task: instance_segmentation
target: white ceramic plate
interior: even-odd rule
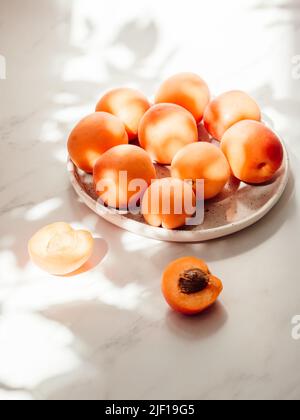
[[[221,195],[205,204],[205,219],[203,225],[187,227],[174,231],[148,226],[141,215],[121,214],[117,211],[106,207],[98,203],[93,183],[92,176],[80,171],[69,158],[68,167],[71,182],[75,190],[84,203],[97,214],[109,222],[121,228],[139,235],[158,240],[174,242],[202,242],[230,235],[246,228],[254,224],[264,217],[278,202],[284,193],[289,177],[289,163],[288,154],[285,148],[284,163],[272,182],[259,186],[246,185],[232,178]],[[157,166],[159,178],[167,175],[168,169]]]

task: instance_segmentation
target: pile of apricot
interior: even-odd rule
[[[189,179],[193,203],[200,199],[209,200],[220,194],[232,176],[245,183],[260,184],[270,181],[282,165],[284,150],[279,138],[263,123],[260,109],[256,102],[246,93],[239,91],[231,91],[212,99],[208,86],[204,80],[197,75],[190,73],[181,73],[165,81],[158,90],[153,105],[140,91],[125,88],[115,89],[105,94],[96,105],[95,112],[78,123],[71,133],[68,142],[69,155],[76,166],[85,172],[93,174],[96,190],[105,205],[119,209],[128,206],[130,200],[134,197],[140,200],[142,212],[147,223],[169,229],[175,229],[183,226],[189,214],[183,209],[180,215],[174,209],[183,196],[175,191],[184,190]],[[171,177],[158,181],[154,164],[169,166]],[[212,141],[199,141],[198,125],[203,123]],[[204,197],[199,197],[195,188],[197,180],[204,180]],[[169,215],[162,214],[160,202],[164,200],[171,202]],[[138,191],[133,191],[130,185],[136,179],[143,180],[143,185]],[[120,183],[119,176],[121,172],[127,172],[127,181]],[[157,193],[157,205],[152,206],[151,199],[153,191]],[[99,184],[106,185],[106,189],[98,188]]]
[[[157,91],[153,105],[140,91],[126,88],[115,89],[105,94],[96,105],[95,112],[81,120],[71,132],[68,142],[69,155],[73,162],[80,170],[93,175],[95,190],[104,205],[118,209],[130,209],[131,202],[138,202],[146,222],[150,225],[167,229],[176,229],[184,226],[195,211],[199,200],[211,200],[220,194],[232,176],[242,182],[256,185],[270,182],[282,165],[284,154],[283,146],[276,134],[263,123],[260,108],[250,96],[240,91],[231,91],[212,99],[208,86],[204,80],[197,75],[189,73],[181,73],[166,80]],[[167,302],[174,310],[187,315],[198,314],[214,304],[223,290],[222,282],[212,274],[204,261],[194,257],[184,257],[170,263],[163,273],[162,292]],[[29,242],[28,251],[33,262],[48,273],[62,276],[75,272],[91,258],[94,248],[94,240],[90,232],[73,229],[68,223],[54,223],[38,231]],[[169,166],[170,176],[157,180],[156,165]],[[199,141],[199,124],[204,125],[211,141]],[[204,187],[199,196],[198,181],[204,182]],[[166,203],[169,212],[164,212]]]

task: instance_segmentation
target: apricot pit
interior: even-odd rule
[[[165,298],[170,307],[174,310],[185,315],[195,315],[202,312],[214,304],[223,290],[223,286],[221,280],[211,274],[207,265],[203,260],[193,257],[185,257],[172,262],[164,272],[162,282],[162,291]]]

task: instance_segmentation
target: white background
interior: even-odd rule
[[[300,312],[299,239],[299,183],[298,178],[300,154],[300,66],[300,4],[298,0],[267,1],[259,0],[209,0],[162,1],[134,0],[0,0],[0,54],[6,59],[6,79],[0,81],[0,398],[48,399],[129,398],[209,398],[300,398],[300,342],[292,339],[292,318]],[[277,207],[259,224],[237,235],[208,243],[192,245],[166,244],[139,238],[109,225],[95,216],[78,201],[69,184],[65,166],[67,135],[78,119],[92,111],[102,92],[118,85],[135,86],[151,97],[164,77],[183,70],[198,72],[209,84],[215,94],[234,88],[244,89],[256,98],[288,145],[293,171],[285,196]],[[30,263],[27,253],[27,241],[37,229],[49,223],[61,220],[91,229],[98,240],[93,270],[73,278],[54,278],[43,273]],[[200,318],[186,319],[170,312],[160,294],[160,280],[163,269],[171,260],[185,255],[195,255],[207,260],[213,272],[223,279],[225,289],[219,304]]]

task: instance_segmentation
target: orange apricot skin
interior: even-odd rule
[[[96,112],[86,117],[80,121],[72,131],[68,140],[68,151],[72,160],[78,168],[88,173],[93,173],[93,167],[99,157],[109,149],[117,145],[128,144],[128,136],[123,123],[116,117],[108,113],[100,112]]]
[[[259,107],[255,101],[247,94],[241,91],[231,91],[223,94],[212,100],[205,110],[204,119],[204,124],[206,129],[212,137],[219,141],[227,130],[236,123],[243,120],[252,120],[260,122],[261,120],[261,112]]]
[[[210,100],[210,92],[208,86],[204,80],[196,74],[190,73],[180,73],[169,78],[162,84],[157,93],[155,100],[156,104],[163,103],[171,103],[179,105],[183,107],[192,113],[197,123],[202,122],[204,111]]]
[[[235,177],[241,181],[251,184],[262,184],[271,180],[282,165],[284,154],[283,146],[280,140],[273,131],[262,123],[251,121],[241,121],[229,129],[224,135],[221,144],[221,148],[227,158]]]
[[[101,197],[105,204],[111,207],[122,209],[127,207],[130,201],[138,194],[141,199],[147,188],[156,177],[156,171],[150,157],[144,150],[137,146],[131,145],[120,145],[109,150],[98,159],[94,167],[93,177],[96,190]],[[130,181],[140,180],[144,181],[146,187],[139,191],[130,191]],[[112,184],[113,188],[108,188],[102,195],[97,189],[97,184],[102,181],[108,181]],[[121,172],[127,172],[127,184],[120,183],[119,176]]]
[[[171,170],[172,176],[184,180],[190,180],[194,181],[194,185],[196,180],[204,180],[204,198],[206,200],[213,198],[221,192],[229,180],[231,174],[229,165],[225,156],[218,147],[210,143],[204,142],[199,142],[187,146],[178,152],[172,161]],[[200,199],[203,197],[196,197]]]
[[[163,178],[165,179],[156,180],[147,190],[142,201],[142,213],[147,223],[152,226],[157,227],[161,227],[172,230],[179,228],[185,225],[188,218],[192,216],[195,212],[196,198],[192,188],[190,185],[180,180],[171,178]],[[167,215],[163,209],[164,202],[167,204],[169,211]],[[177,212],[177,208],[181,209],[183,211]]]
[[[126,88],[118,88],[108,92],[101,98],[96,107],[96,112],[106,112],[114,115],[120,119],[124,124],[130,141],[136,139],[138,134],[138,127],[141,119],[145,113],[151,106],[151,105],[147,98],[140,92],[138,90]]]
[[[223,290],[223,284],[218,278],[210,274],[209,268],[203,260],[193,257],[184,257],[170,263],[163,274],[162,283],[162,292],[166,301],[173,310],[182,314],[190,316],[199,314],[207,309],[215,303]],[[209,283],[206,289],[192,295],[186,295],[180,291],[178,282],[181,274],[188,270],[197,268],[209,274]]]
[[[169,165],[176,154],[181,148],[188,144],[198,141],[198,134],[197,125],[192,114],[185,109],[177,105],[171,104],[158,104],[149,109],[145,114],[142,119],[139,126],[139,141],[141,146],[149,153],[153,160],[161,164]]]

